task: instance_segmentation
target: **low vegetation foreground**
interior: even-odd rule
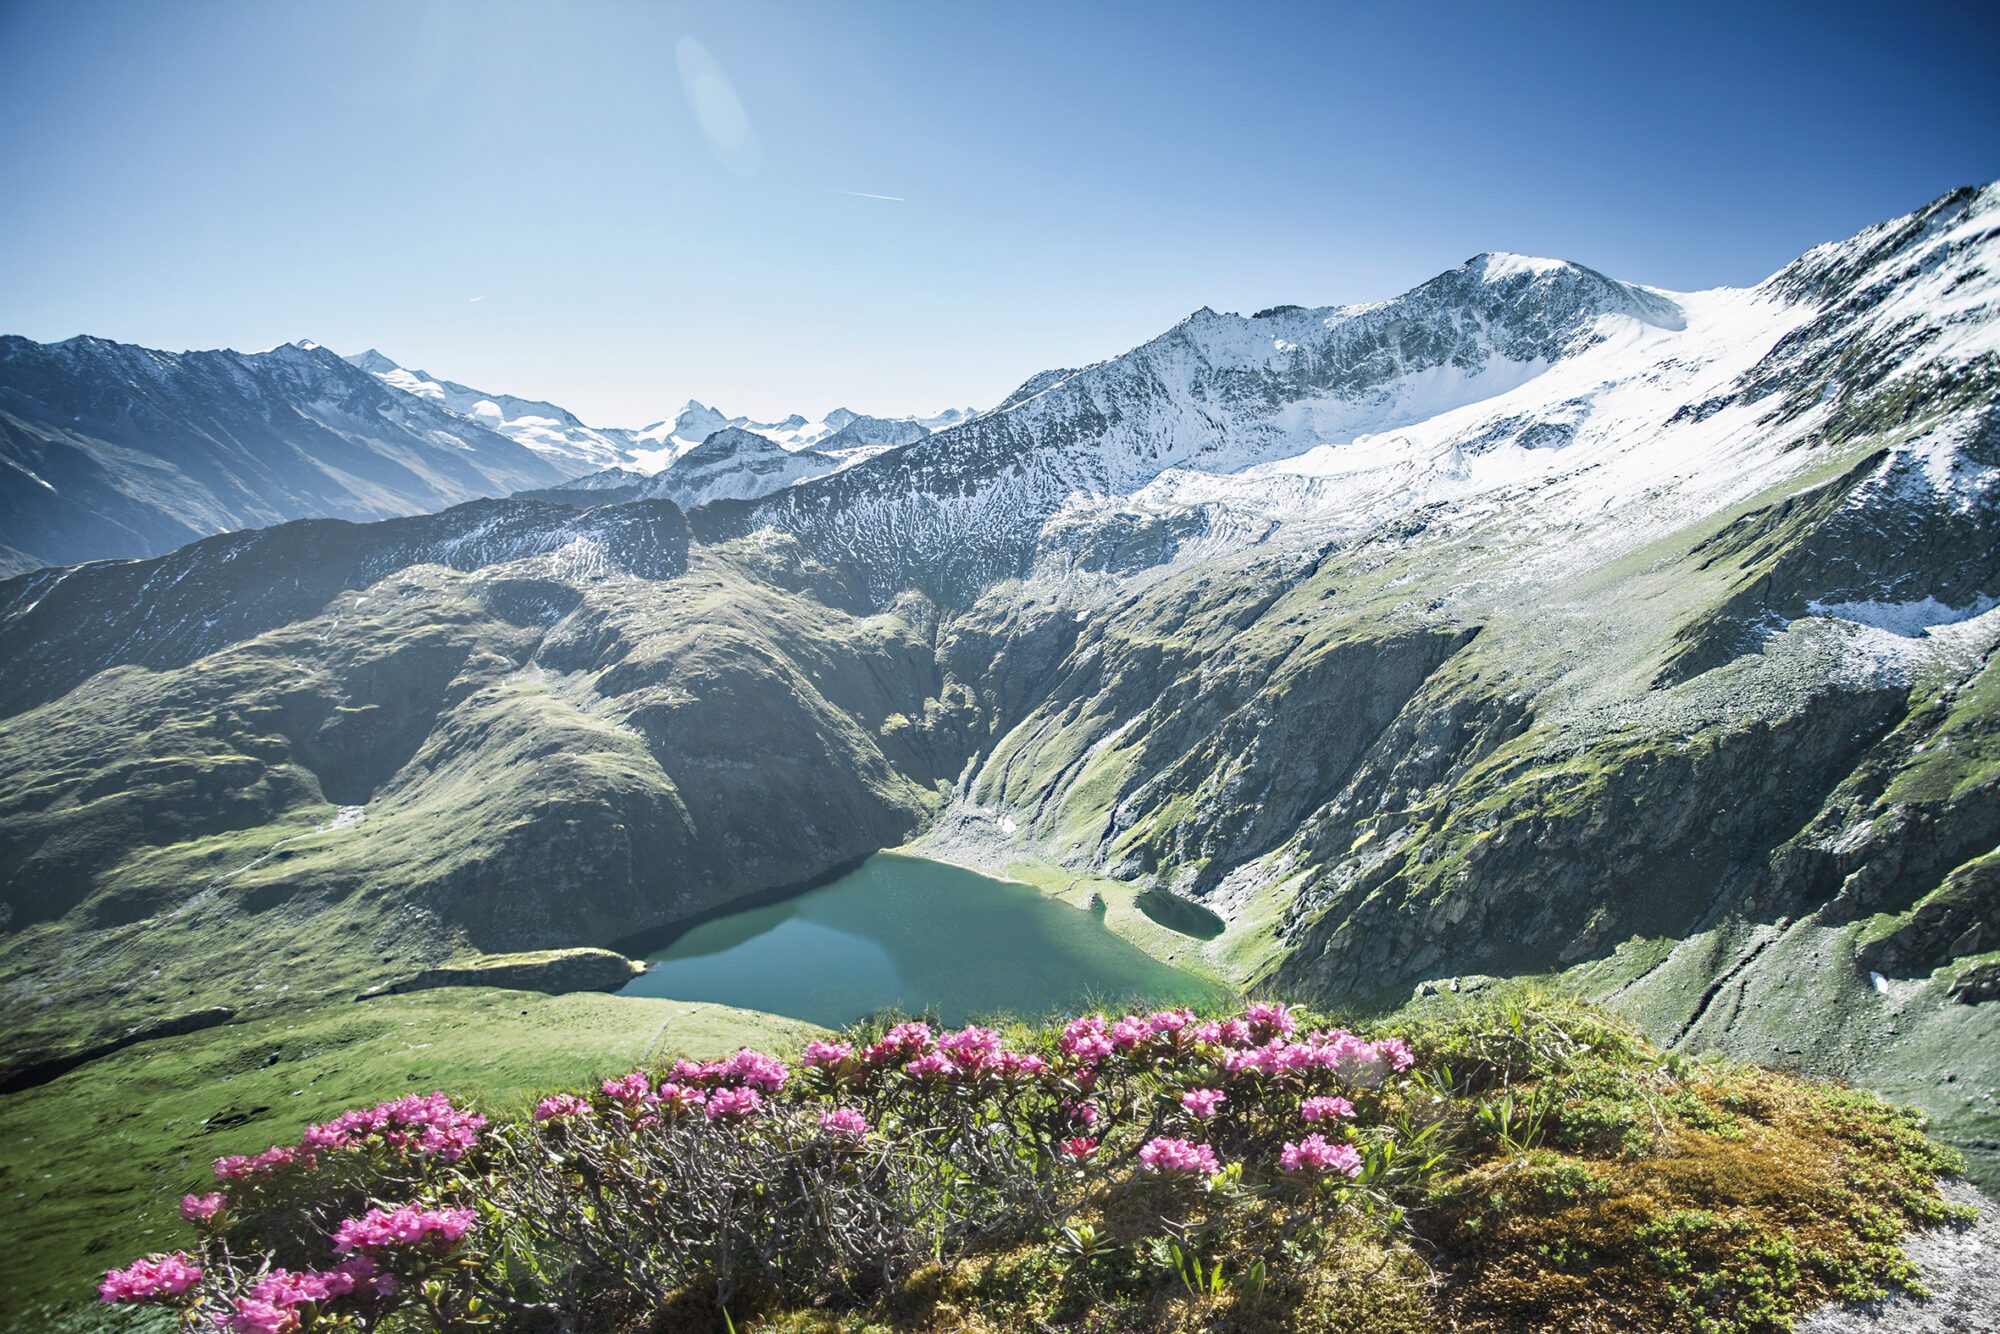
[[[298,1141],[216,1161],[214,1187],[182,1200],[188,1243],[107,1272],[101,1298],[190,1331],[668,1331],[1058,1330],[1062,1331],[1783,1330],[1809,1308],[1918,1286],[1898,1241],[1912,1228],[1964,1220],[1935,1187],[1959,1159],[1924,1136],[1921,1116],[1843,1087],[1661,1053],[1604,1015],[1561,1000],[1488,1002],[1358,1033],[1277,1003],[1203,1016],[1184,1009],[999,1029],[882,1021],[807,1044],[788,1061],[746,1048],[728,1059],[635,1070],[542,1098],[529,1116],[491,1119],[443,1092],[407,1096],[305,1128]]]

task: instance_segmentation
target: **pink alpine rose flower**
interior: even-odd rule
[[[726,1063],[727,1077],[740,1084],[764,1093],[775,1093],[783,1087],[788,1077],[787,1067],[776,1058],[744,1047]]]
[[[1280,1168],[1286,1172],[1341,1173],[1351,1178],[1359,1175],[1363,1166],[1360,1152],[1352,1144],[1328,1142],[1323,1135],[1315,1133],[1298,1142],[1283,1144],[1280,1157]]]
[[[879,1066],[899,1060],[906,1060],[920,1056],[932,1048],[933,1032],[929,1024],[919,1021],[912,1021],[894,1026],[878,1041],[863,1052],[863,1061],[872,1066]]]
[[[711,1095],[711,1091],[684,1084],[668,1082],[661,1084],[652,1096],[652,1101],[662,1112],[673,1115],[689,1112],[704,1107]]]
[[[1080,1162],[1092,1156],[1100,1143],[1097,1139],[1088,1137],[1075,1137],[1061,1141],[1059,1147],[1063,1154]]]
[[[415,1205],[406,1205],[392,1210],[372,1209],[361,1217],[345,1220],[334,1230],[334,1249],[337,1254],[370,1253],[382,1250],[432,1244],[446,1250],[463,1238],[477,1223],[473,1210],[463,1208],[425,1209]]]
[[[1131,1051],[1144,1044],[1152,1034],[1152,1030],[1146,1018],[1141,1016],[1125,1016],[1112,1026],[1110,1036],[1114,1048],[1120,1051]]]
[[[644,1104],[651,1096],[654,1086],[643,1071],[633,1071],[625,1076],[603,1081],[602,1090],[605,1096],[631,1110],[635,1110]]]
[[[705,1105],[705,1115],[709,1121],[738,1120],[746,1118],[760,1111],[763,1105],[763,1098],[755,1088],[721,1088],[708,1093]]]
[[[1167,1174],[1213,1174],[1220,1170],[1212,1147],[1178,1138],[1161,1136],[1148,1141],[1140,1150],[1139,1159],[1143,1171]]]
[[[1317,1123],[1324,1120],[1352,1118],[1355,1114],[1354,1104],[1346,1098],[1335,1096],[1319,1096],[1306,1099],[1301,1105],[1300,1112],[1301,1118],[1308,1123]]]
[[[1219,1089],[1203,1088],[1188,1091],[1182,1094],[1179,1100],[1182,1107],[1198,1119],[1206,1119],[1213,1117],[1227,1099],[1226,1094]]]
[[[1296,1030],[1296,1022],[1286,1005],[1270,1002],[1255,1002],[1246,1007],[1244,1018],[1257,1040],[1264,1040],[1277,1037],[1288,1037]]]
[[[196,1224],[204,1224],[212,1221],[221,1213],[227,1202],[225,1193],[218,1191],[203,1195],[188,1194],[183,1196],[180,1205],[180,1213],[184,1220]]]
[[[536,1122],[560,1121],[573,1117],[586,1117],[592,1115],[592,1108],[588,1101],[580,1096],[564,1093],[558,1093],[544,1098],[535,1107],[533,1117]]]
[[[1092,1063],[1111,1053],[1114,1044],[1108,1033],[1104,1017],[1100,1013],[1073,1019],[1065,1027],[1057,1046],[1065,1056],[1087,1063]]]
[[[941,1051],[933,1051],[908,1062],[903,1067],[905,1074],[917,1079],[949,1079],[961,1073],[960,1068],[951,1058]]]
[[[299,1327],[298,1313],[292,1308],[249,1297],[236,1299],[231,1314],[216,1317],[217,1328],[231,1334],[288,1334]]]
[[[848,1108],[839,1108],[823,1113],[819,1119],[820,1128],[830,1134],[857,1141],[865,1137],[869,1128],[868,1122],[863,1112]]]
[[[947,1055],[963,1069],[977,1069],[997,1057],[1001,1047],[1001,1039],[997,1032],[989,1028],[977,1026],[968,1026],[960,1030],[940,1036],[937,1041],[937,1049]]]
[[[134,1262],[124,1269],[107,1271],[99,1286],[101,1302],[108,1304],[141,1303],[183,1294],[201,1278],[203,1272],[184,1251],[168,1255],[148,1257]]]
[[[839,1066],[853,1056],[853,1047],[848,1043],[816,1040],[807,1044],[802,1052],[801,1061],[807,1067],[830,1068]]]

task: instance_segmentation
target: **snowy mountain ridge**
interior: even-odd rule
[[[617,435],[588,428],[570,412],[550,403],[503,394],[491,394],[401,366],[374,348],[345,359],[391,387],[433,403],[507,437],[555,461],[581,468],[615,467],[630,460],[630,443]]]
[[[774,422],[759,422],[743,416],[733,417],[691,398],[675,416],[638,429],[588,427],[571,412],[552,403],[479,390],[401,365],[373,348],[345,359],[387,385],[426,400],[514,440],[571,470],[621,469],[649,476],[664,469],[718,432],[731,429],[753,432],[789,451],[818,450],[849,464],[973,418],[975,408],[948,409],[928,417],[876,417],[841,407],[813,420],[796,413]]]
[[[910,582],[953,598],[970,595],[996,579],[1073,568],[1080,534],[1109,519],[1174,535],[1149,551],[1246,549],[1285,529],[1299,545],[1326,541],[1420,511],[1459,530],[1525,505],[1517,536],[1539,532],[1497,577],[1518,581],[1540,565],[1563,566],[1588,542],[1607,555],[1749,495],[1810,464],[1795,448],[1890,375],[1956,374],[1996,352],[1996,188],[1950,195],[1923,211],[1814,251],[1754,288],[1675,293],[1619,282],[1578,264],[1501,254],[1482,254],[1391,301],[1326,308],[1281,307],[1246,317],[1203,309],[1133,351],[1086,368],[1039,375],[986,416],[711,520],[723,532],[768,526],[800,535],[824,555],[880,571],[881,594]]]

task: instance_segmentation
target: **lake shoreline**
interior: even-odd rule
[[[878,852],[847,872],[797,894],[772,894],[686,925],[648,953],[648,968],[617,994],[721,1003],[834,1027],[886,1009],[937,1013],[951,1023],[1000,1012],[1028,1016],[1055,1009],[1127,999],[1185,1003],[1223,998],[1235,990],[1217,978],[1157,956],[1107,926],[1104,909],[1074,902],[1029,881],[1000,877],[900,848]]]

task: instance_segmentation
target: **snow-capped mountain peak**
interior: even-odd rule
[[[535,451],[570,474],[616,466],[629,459],[630,446],[611,433],[588,428],[570,412],[554,404],[505,394],[489,393],[398,364],[373,347],[345,360],[388,386],[438,406]]]

